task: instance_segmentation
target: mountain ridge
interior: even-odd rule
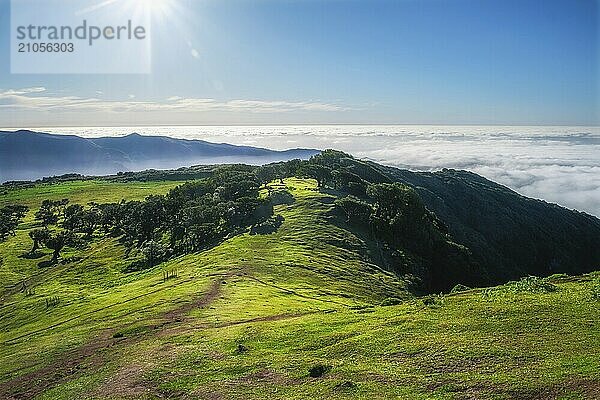
[[[177,139],[164,136],[145,136],[135,133],[120,137],[85,138],[75,135],[58,135],[27,130],[0,131],[0,181],[21,180],[31,180],[49,176],[71,173],[90,175],[106,175],[124,171],[137,171],[147,169],[165,169],[182,167],[187,165],[221,163],[236,163],[261,164],[298,158],[306,159],[319,151],[310,149],[293,149],[280,151],[248,146],[239,146],[221,143],[213,143],[201,140]]]

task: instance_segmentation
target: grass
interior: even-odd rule
[[[367,243],[332,221],[332,196],[317,191],[315,181],[288,178],[284,183],[297,201],[274,208],[285,220],[276,232],[266,235],[245,234],[229,239],[211,250],[171,260],[147,271],[123,274],[123,248],[113,239],[96,238],[88,249],[69,251],[78,261],[44,270],[17,255],[30,247],[26,234],[32,223],[25,220],[15,237],[0,245],[0,278],[7,283],[30,279],[32,293],[4,289],[0,317],[0,396],[15,392],[42,399],[209,398],[276,399],[329,398],[492,399],[529,398],[586,399],[600,391],[600,322],[597,317],[599,276],[562,277],[538,283],[533,278],[494,289],[474,289],[428,299],[413,298],[405,289],[404,283],[370,262]],[[166,191],[172,183],[116,184],[101,183],[103,190],[82,189],[86,182],[27,189],[6,195],[35,207],[50,192],[83,204],[102,195],[105,202]],[[165,280],[166,271],[177,271],[177,276]],[[60,299],[49,308],[46,302]]]
[[[105,203],[110,202],[117,202],[122,199],[129,200],[141,200],[153,193],[162,194],[182,182],[148,182],[122,183],[91,180],[87,181],[73,181],[56,184],[39,184],[33,187],[14,189],[0,195],[0,207],[9,204],[22,204],[28,206],[30,210],[23,223],[17,231],[15,237],[10,237],[6,242],[0,242],[0,287],[6,288],[18,284],[26,278],[39,274],[46,274],[37,267],[41,260],[49,259],[50,250],[44,249],[40,251],[43,257],[32,259],[23,258],[22,255],[31,249],[32,242],[28,235],[29,230],[40,227],[34,219],[34,214],[44,199],[59,200],[67,197],[71,202],[85,205],[89,202]],[[107,243],[103,240],[96,240],[96,246],[83,252],[65,252],[66,256],[77,254],[86,257],[96,253]],[[118,253],[122,250],[117,249],[108,254],[105,261],[116,259],[117,263],[123,257]]]

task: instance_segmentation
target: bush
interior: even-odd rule
[[[390,306],[397,305],[402,303],[402,300],[397,298],[392,297],[388,297],[381,302],[381,306]]]
[[[332,368],[331,366],[322,364],[316,364],[309,369],[309,376],[313,378],[321,377],[322,376],[326,373],[330,371]]]
[[[545,278],[546,281],[551,282],[559,282],[563,280],[569,279],[571,277],[567,274],[563,273],[558,273],[549,276]]]
[[[444,301],[444,296],[440,294],[441,295],[437,295],[433,294],[434,295],[429,295],[422,298],[422,301],[425,306],[439,306],[443,305]]]
[[[547,280],[538,277],[532,276],[527,276],[529,277],[522,278],[518,281],[513,281],[506,284],[505,287],[510,291],[516,293],[526,292],[533,293],[546,293],[553,292],[557,290],[557,286],[548,282]]]
[[[250,234],[254,235],[259,234],[263,235],[264,234],[270,234],[276,232],[277,230],[282,224],[284,220],[283,216],[279,215],[269,217],[266,221],[251,227]]]
[[[338,384],[334,387],[335,390],[344,391],[353,391],[357,389],[357,384],[352,381],[347,380]]]
[[[466,291],[471,290],[471,288],[462,284],[457,284],[451,291],[450,293],[458,293]]]
[[[285,204],[286,205],[293,204],[295,200],[292,194],[287,190],[277,190],[270,195],[269,198],[270,201],[273,206]]]
[[[245,353],[249,350],[246,346],[242,344],[238,344],[238,345],[234,353],[237,354],[241,354]]]
[[[533,276],[529,276],[520,279],[519,281],[511,281],[503,285],[498,287],[485,289],[481,294],[485,297],[492,297],[500,295],[527,293],[535,293],[537,294],[550,293],[555,291],[559,288],[545,279]]]
[[[593,282],[591,289],[591,296],[592,300],[596,301],[600,301],[600,280],[595,280],[597,281]]]

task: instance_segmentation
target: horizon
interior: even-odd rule
[[[4,127],[0,126],[0,130],[5,131],[33,130],[38,129],[61,129],[59,128],[74,129],[81,128],[85,129],[102,128],[100,129],[119,128],[123,129],[128,128],[134,129],[139,128],[164,128],[175,127],[173,128],[194,127],[297,127],[306,126],[310,127],[327,126],[382,126],[389,127],[398,126],[417,127],[415,126],[446,127],[515,127],[539,127],[543,128],[566,127],[600,128],[600,124],[495,124],[458,124],[410,123],[300,123],[296,124],[276,123],[268,124],[157,124],[115,125],[40,125],[16,126],[8,126]]]

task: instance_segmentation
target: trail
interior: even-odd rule
[[[144,293],[140,295],[129,298],[121,302],[111,304],[107,306],[103,307],[81,314],[72,317],[43,328],[29,332],[19,336],[10,339],[4,342],[4,344],[11,344],[19,340],[30,336],[35,334],[44,332],[62,325],[75,320],[79,319],[83,317],[88,317],[93,315],[99,312],[118,306],[125,304],[134,300],[148,296],[152,294],[172,288],[174,286],[170,285]],[[182,281],[178,281],[177,284],[189,282],[193,280],[193,278],[189,278]]]
[[[10,400],[30,399],[61,383],[71,380],[76,375],[88,368],[102,364],[102,357],[99,353],[104,349],[115,346],[122,347],[131,345],[143,339],[145,335],[119,338],[115,338],[116,329],[107,329],[91,341],[84,345],[62,356],[59,360],[30,373],[15,378],[0,384],[0,398]],[[207,292],[194,301],[162,315],[160,324],[150,326],[151,331],[163,329],[168,326],[182,321],[182,317],[193,309],[207,307],[220,296],[222,280],[217,278],[211,285]]]
[[[148,326],[148,332],[139,335],[114,338],[117,329],[106,329],[91,341],[74,350],[61,355],[59,359],[37,370],[20,376],[0,384],[0,398],[10,400],[20,400],[33,398],[55,386],[73,379],[83,373],[87,369],[104,364],[103,350],[112,347],[120,348],[133,345],[151,336],[164,337],[174,336],[182,332],[207,329],[212,329],[250,323],[276,321],[297,318],[314,313],[323,312],[323,310],[262,316],[243,320],[231,321],[214,324],[197,324],[193,326],[181,326],[187,319],[190,311],[208,307],[221,296],[224,279],[233,276],[249,279],[258,283],[302,298],[329,303],[333,303],[347,307],[348,305],[340,302],[302,295],[292,290],[269,283],[248,274],[230,271],[226,273],[213,274],[214,279],[206,292],[193,301],[180,306],[161,315],[158,322]],[[11,344],[35,334],[44,332],[77,319],[91,316],[101,311],[124,304],[154,293],[172,288],[172,286],[167,286],[130,298],[124,301],[106,306],[59,322],[45,328],[30,332],[8,340],[5,344]],[[179,283],[186,282],[194,278],[190,278]],[[118,327],[122,329],[127,327]]]

